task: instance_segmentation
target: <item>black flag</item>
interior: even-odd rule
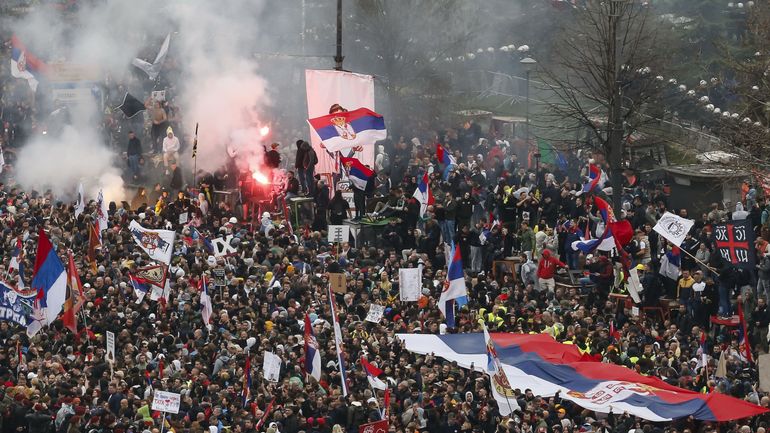
[[[747,269],[754,269],[755,265],[755,258],[754,233],[748,220],[739,220],[721,224],[715,225],[714,230],[714,237],[716,253],[721,255],[725,260],[735,266]]]
[[[193,145],[192,150],[192,157],[194,160],[197,156],[198,138],[198,123],[196,123],[195,133]]]
[[[127,118],[132,118],[137,114],[145,110],[145,106],[143,102],[126,92],[124,99],[122,103],[118,108],[124,113]]]

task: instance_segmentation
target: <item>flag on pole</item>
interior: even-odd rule
[[[335,152],[359,146],[372,146],[376,141],[387,139],[387,133],[383,116],[365,108],[360,108],[352,111],[340,112],[307,120],[318,135],[328,151]]]
[[[101,232],[108,229],[108,223],[109,213],[108,204],[104,197],[103,190],[100,188],[97,198],[96,212],[97,232],[99,236],[99,244],[102,245]]]
[[[708,365],[708,354],[706,340],[706,336],[705,332],[701,331],[700,336],[700,345],[699,349],[701,357],[699,364],[698,362],[698,367],[701,367],[705,369],[704,371],[707,371]]]
[[[93,223],[88,224],[89,237],[87,254],[86,256],[92,273],[97,273],[97,265],[96,250],[102,246],[101,242],[101,238],[99,226],[99,220],[97,220]]]
[[[582,189],[584,193],[588,193],[593,192],[597,189],[599,183],[602,177],[602,172],[601,168],[597,165],[593,164],[589,164],[589,171],[588,176],[589,178],[588,183],[584,184],[583,189]]]
[[[198,128],[199,124],[197,122],[196,125],[194,139],[192,149],[192,157],[194,160],[197,156],[198,140]]]
[[[263,415],[257,424],[255,430],[259,432],[261,428],[264,423],[268,418],[271,412],[275,402],[275,396],[268,405]]]
[[[696,221],[683,218],[669,212],[665,212],[657,222],[653,229],[655,231],[673,244],[678,247],[682,244],[687,234]]]
[[[456,302],[460,306],[467,304],[467,292],[460,249],[453,245],[451,255],[451,260],[448,266],[447,279],[444,285],[444,289],[441,294],[438,303],[438,307],[446,319],[447,326],[451,328],[455,327],[454,312],[454,307]]]
[[[27,330],[29,334],[34,335],[44,325],[51,325],[62,310],[66,295],[66,273],[63,265],[45,232],[41,227],[39,234],[38,246],[35,259],[34,274],[31,285],[32,289],[36,290],[38,294],[35,303],[37,307],[35,312],[33,312],[34,318]]]
[[[426,171],[424,174],[413,195],[421,205],[420,214],[421,217],[424,216],[427,209],[427,206],[435,204],[435,199],[432,192],[430,188],[428,172]]]
[[[377,377],[384,372],[378,368],[367,361],[365,357],[361,356],[361,364],[367,374],[367,378],[369,383],[372,388],[383,390],[385,390],[389,387],[382,380]]]
[[[208,292],[207,284],[205,275],[201,277],[200,284],[199,282],[201,291],[200,300],[201,312],[203,321],[207,328],[211,328],[211,317],[213,313],[213,308],[211,298]]]
[[[126,93],[120,106],[117,107],[117,109],[121,110],[128,119],[132,118],[139,113],[146,110],[144,103],[129,93]]]
[[[742,304],[743,304],[742,300],[738,300],[737,304],[739,320],[739,332],[740,338],[739,343],[743,350],[743,354],[745,358],[748,362],[753,362],[753,359],[751,345],[747,331],[747,326],[744,315],[743,308]]]
[[[156,57],[152,63],[146,61],[135,57],[132,61],[132,65],[138,68],[147,74],[150,80],[154,81],[159,75],[170,45],[170,32],[166,37]]]
[[[492,393],[497,403],[501,415],[505,416],[509,415],[514,411],[520,409],[516,399],[516,396],[505,373],[504,369],[498,357],[494,342],[491,338],[487,328],[483,323],[483,329],[487,352],[487,363],[486,370],[489,376]]]
[[[320,348],[315,336],[309,316],[306,313],[304,327],[304,339],[305,361],[305,372],[310,376],[316,379],[316,381],[320,381],[321,373],[321,363]]]
[[[145,280],[137,276],[132,273],[129,273],[129,280],[134,290],[137,297],[136,303],[139,304],[141,303],[146,295],[151,289],[151,284]]]
[[[335,295],[329,284],[328,291],[328,295],[330,303],[332,322],[334,331],[336,351],[338,360],[338,367],[340,374],[343,396],[347,397],[348,392],[347,377],[344,355],[344,345],[340,325],[337,317]]]
[[[442,174],[442,178],[447,181],[449,173],[452,167],[456,165],[456,161],[453,155],[449,152],[438,142],[436,145],[436,156],[438,161],[444,166],[444,170]]]
[[[75,219],[76,218],[85,211],[85,201],[84,188],[82,182],[78,185],[78,195],[74,210]]]
[[[14,35],[11,40],[12,45],[10,70],[13,77],[27,80],[30,87],[35,93],[40,79],[47,69],[47,65],[27,50],[18,37]]]
[[[369,180],[373,178],[375,174],[373,170],[367,167],[355,158],[340,157],[340,161],[345,170],[350,181],[354,187],[360,190],[365,191],[367,187]]]
[[[250,355],[247,353],[244,369],[244,376],[242,394],[242,406],[245,407],[250,397],[250,389],[252,384],[251,373],[251,362]]]
[[[62,320],[63,324],[74,333],[77,334],[77,315],[85,301],[85,297],[83,291],[81,282],[75,265],[73,253],[70,250],[68,255],[67,278],[67,291],[63,309]]]
[[[158,230],[146,229],[133,219],[129,225],[129,229],[134,237],[134,241],[148,254],[151,259],[156,260],[169,265],[171,260],[175,235],[175,231],[171,230]]]

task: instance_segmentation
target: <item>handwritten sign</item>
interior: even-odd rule
[[[399,271],[399,278],[400,300],[406,302],[418,302],[421,294],[421,288],[422,284],[421,279],[422,276],[421,269],[415,268],[401,268]]]
[[[379,323],[382,318],[384,314],[385,307],[380,305],[372,304],[365,319],[367,321],[374,323]]]
[[[334,293],[344,294],[347,290],[347,279],[345,273],[329,273],[329,280],[331,288]]]
[[[179,411],[181,399],[181,394],[156,390],[154,392],[154,396],[152,404],[152,410],[162,412],[177,414]]]
[[[270,382],[278,382],[280,377],[280,370],[282,362],[279,356],[269,351],[265,351],[264,355],[263,364],[263,375],[266,380]]]
[[[114,333],[110,331],[106,331],[106,359],[111,363],[115,363],[115,337]]]

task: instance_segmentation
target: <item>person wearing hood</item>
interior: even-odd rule
[[[166,131],[166,137],[163,139],[162,146],[164,167],[168,168],[170,164],[170,161],[174,161],[178,160],[180,146],[181,148],[179,139],[175,135],[172,128],[169,126]]]
[[[732,215],[732,219],[735,220],[743,220],[747,218],[749,214],[744,208],[743,204],[741,202],[737,202],[735,206],[735,210]]]
[[[537,272],[538,282],[540,290],[547,290],[550,292],[555,292],[555,282],[554,278],[557,268],[566,268],[567,266],[559,260],[551,255],[550,250],[543,250],[540,261],[538,265]]]

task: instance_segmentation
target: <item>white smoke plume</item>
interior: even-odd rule
[[[132,58],[154,56],[165,34],[172,33],[169,55],[182,71],[179,78],[172,83],[184,122],[184,131],[176,131],[179,136],[192,136],[197,121],[199,126],[198,168],[214,171],[226,161],[228,148],[240,148],[239,155],[249,155],[249,165],[261,164],[262,144],[258,132],[263,111],[268,103],[265,81],[259,76],[249,45],[259,36],[262,1],[235,0],[224,2],[201,0],[159,2],[148,0],[125,1],[107,0],[103,2],[78,2],[79,9],[65,20],[49,8],[40,8],[12,23],[13,30],[30,49],[37,49],[48,62],[62,61],[97,66],[102,75],[125,85],[137,98],[144,99],[146,94],[135,94],[141,86],[130,66]],[[118,201],[125,198],[120,174],[125,162],[103,144],[96,105],[71,110],[72,126],[59,135],[33,138],[18,152],[17,169],[19,182],[26,187],[40,189],[52,188],[57,194],[66,195],[74,191],[79,180],[85,179],[88,184],[110,183],[104,186],[107,200]],[[179,161],[183,169],[192,170],[192,162],[188,149]],[[121,136],[119,152],[127,139]],[[143,142],[145,152],[151,143]]]

